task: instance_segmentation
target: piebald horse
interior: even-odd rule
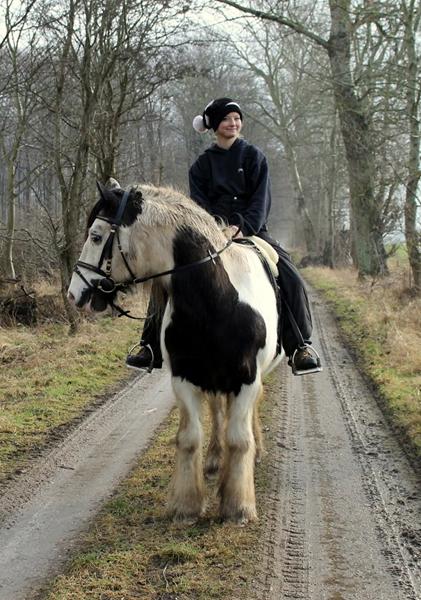
[[[207,471],[220,470],[219,481],[220,513],[222,518],[242,523],[256,519],[254,464],[261,445],[257,414],[257,404],[262,393],[262,379],[280,360],[277,343],[278,312],[275,293],[259,257],[253,250],[230,241],[212,216],[191,200],[173,189],[138,186],[125,191],[114,180],[110,187],[99,186],[100,196],[89,217],[87,237],[69,287],[68,298],[79,308],[102,311],[120,288],[157,276],[168,297],[161,332],[161,345],[165,363],[170,367],[173,389],[180,414],[176,445],[176,464],[171,483],[168,504],[169,513],[175,520],[192,521],[202,515],[205,507],[201,415],[204,399],[209,402],[213,419],[213,432],[206,463]],[[227,406],[225,420],[221,418],[221,401]]]

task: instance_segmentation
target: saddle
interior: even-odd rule
[[[260,259],[271,284],[275,292],[276,298],[279,299],[279,287],[277,282],[277,278],[279,275],[277,264],[279,258],[277,253],[271,245],[263,239],[256,236],[248,236],[250,237],[233,238],[233,241],[237,244],[252,248],[256,252]]]
[[[251,236],[245,239],[250,240],[259,251],[264,258],[267,262],[273,276],[277,278],[279,275],[277,264],[279,257],[277,253],[273,247],[269,243],[263,239],[256,236]]]

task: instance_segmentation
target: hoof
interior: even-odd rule
[[[179,525],[186,526],[186,527],[195,525],[198,521],[199,520],[199,516],[193,516],[177,515],[173,515],[172,520],[174,524]]]
[[[225,521],[231,522],[239,526],[244,526],[249,523],[257,521],[258,517],[254,505],[253,506],[240,508],[234,511],[222,511],[221,514],[222,519]]]
[[[167,509],[167,517],[173,521],[174,523],[186,525],[192,525],[196,523],[205,513],[205,505],[201,506],[201,507],[194,510],[185,510],[177,508],[172,507]]]
[[[176,524],[188,525],[192,525],[196,523],[202,515],[202,512],[198,513],[186,513],[175,511],[168,511],[167,514],[168,518],[172,520]]]

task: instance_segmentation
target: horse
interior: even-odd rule
[[[274,368],[282,357],[278,347],[278,311],[275,291],[256,252],[233,242],[214,218],[189,198],[174,189],[140,185],[124,191],[115,180],[107,187],[98,184],[100,196],[88,219],[87,236],[68,289],[68,297],[78,308],[93,311],[103,311],[111,298],[122,288],[155,278],[168,295],[161,331],[161,345],[165,364],[170,367],[172,387],[180,415],[176,444],[176,460],[169,491],[168,512],[174,520],[192,522],[205,513],[204,475],[202,464],[202,405],[208,400],[213,418],[212,436],[206,461],[207,472],[220,470],[218,489],[221,519],[243,524],[257,519],[254,480],[255,457],[262,447],[256,406],[262,394],[262,378]],[[222,405],[226,405],[226,419],[222,418]]]

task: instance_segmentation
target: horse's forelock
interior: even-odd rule
[[[122,188],[112,189],[103,188],[99,199],[93,207],[88,217],[86,231],[86,237],[89,230],[97,217],[102,216],[112,220],[116,216],[119,204],[121,202],[124,192]],[[130,201],[123,217],[123,224],[129,225],[133,222],[137,213],[141,212],[141,208],[142,196],[140,190],[132,188],[130,196]]]

